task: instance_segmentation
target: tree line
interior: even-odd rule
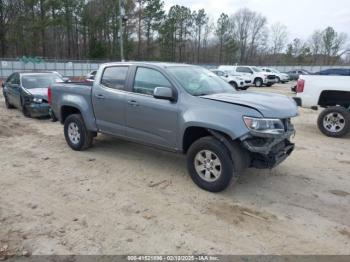
[[[129,60],[150,60],[210,64],[311,64],[320,65],[341,64],[350,63],[350,58],[346,34],[337,32],[331,27],[315,31],[309,38],[304,40],[296,38],[289,44],[289,35],[287,27],[280,23],[269,25],[266,17],[247,8],[241,9],[233,14],[222,13],[216,21],[209,17],[205,9],[193,10],[185,6],[175,5],[166,11],[162,0],[121,0],[124,12],[120,21],[119,16],[119,0],[0,0],[0,57],[9,58],[24,56],[39,56],[44,58],[69,59],[120,60],[120,41],[122,36],[125,49],[125,57]],[[119,26],[121,20],[123,24],[122,33]]]

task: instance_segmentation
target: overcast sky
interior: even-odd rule
[[[189,7],[193,10],[204,8],[209,15],[213,18],[215,22],[221,13],[232,14],[239,9],[246,7],[254,11],[262,13],[268,20],[269,24],[280,22],[286,25],[289,31],[289,37],[292,39],[296,37],[306,39],[315,29],[323,29],[328,26],[332,26],[338,31],[348,33],[348,41],[350,37],[350,0],[164,0],[167,11],[173,5],[183,5]]]

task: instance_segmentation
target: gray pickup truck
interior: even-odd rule
[[[245,168],[272,168],[279,164],[292,153],[294,146],[289,139],[296,133],[290,119],[298,115],[297,105],[293,100],[285,96],[241,91],[236,91],[227,83],[213,73],[201,67],[181,64],[153,63],[131,62],[133,63],[112,63],[101,65],[92,86],[66,83],[53,85],[47,92],[53,113],[64,126],[64,132],[67,143],[74,150],[80,151],[89,148],[98,133],[102,133],[171,151],[186,154],[188,171],[194,182],[203,189],[213,192],[223,191],[229,184],[233,177],[237,177]]]

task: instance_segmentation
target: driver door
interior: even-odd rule
[[[166,100],[157,99],[153,97],[153,92],[156,87],[168,87],[173,88],[172,85],[165,75],[156,69],[144,67],[137,67],[131,92],[127,94],[126,117],[126,122],[127,128],[126,132],[128,137],[134,140],[144,143],[158,146],[169,149],[175,149],[177,145],[178,117],[179,108],[177,103]]]
[[[20,77],[18,73],[14,73],[13,75],[9,77],[8,81],[5,83],[7,92],[6,93],[8,99],[10,103],[11,104],[17,107],[21,107],[20,92]]]

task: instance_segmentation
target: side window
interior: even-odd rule
[[[169,81],[165,78],[165,76],[158,71],[156,70],[147,68],[139,67],[137,70],[134,83],[133,92],[141,94],[152,95],[153,95],[153,92],[156,87],[171,87],[171,85]]]
[[[20,78],[19,74],[15,74],[14,79],[12,83],[15,84],[20,85]]]
[[[236,70],[236,72],[245,73],[246,73],[245,68],[243,67],[237,67]]]
[[[13,74],[11,75],[7,78],[6,83],[7,83],[11,84],[14,79],[15,75],[16,74]]]
[[[101,84],[107,87],[114,89],[122,90],[125,89],[125,84],[129,67],[125,66],[116,66],[112,67],[107,67],[104,71],[101,80]]]
[[[244,67],[237,67],[236,71],[242,73],[246,73],[253,74],[253,72],[250,68]]]
[[[20,84],[20,80],[19,75],[18,73],[15,73],[11,75],[10,76],[6,81],[7,83],[12,84],[18,84],[18,85]]]

